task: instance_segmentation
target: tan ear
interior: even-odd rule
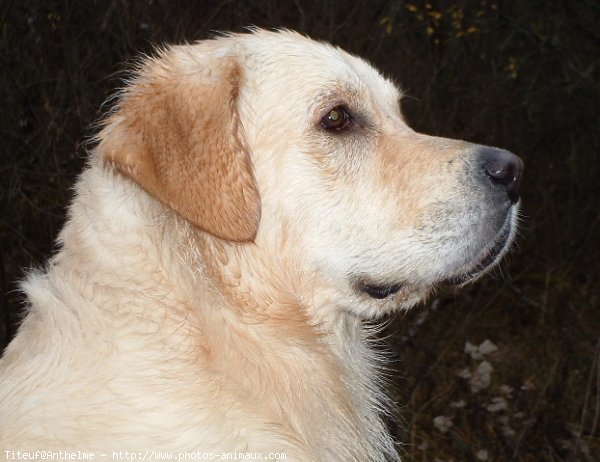
[[[203,230],[223,239],[239,242],[253,241],[256,235],[260,218],[260,201],[249,154],[242,135],[237,108],[237,99],[241,78],[241,70],[234,58],[212,58],[208,65],[193,55],[193,47],[176,47],[145,63],[133,83],[125,92],[116,110],[109,118],[100,135],[99,149],[103,158],[157,199],[170,207],[187,220]]]

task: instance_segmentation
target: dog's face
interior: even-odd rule
[[[194,101],[195,92],[180,88],[186,97],[169,97],[167,105],[182,104],[187,108],[173,108],[177,118],[206,119],[199,128],[178,124],[177,143],[191,135],[205,139],[200,155],[206,158],[206,139],[216,161],[196,163],[187,153],[173,173],[173,155],[156,154],[149,174],[130,152],[124,157],[108,142],[107,156],[121,171],[140,183],[147,191],[211,234],[233,241],[249,241],[270,251],[274,258],[287,258],[299,263],[309,285],[319,292],[314,297],[335,300],[338,306],[364,317],[373,317],[399,307],[410,307],[440,283],[464,284],[484,274],[504,256],[515,235],[522,164],[519,158],[503,150],[419,134],[407,127],[399,107],[401,92],[367,63],[338,49],[289,33],[260,33],[228,37],[187,48],[188,64],[175,57],[177,69],[159,71],[172,81],[198,79],[199,99]],[[177,193],[165,194],[164,177],[198,175],[203,178],[201,195],[213,197],[213,203],[200,204]],[[145,128],[137,128],[137,122],[127,124],[139,133],[166,129],[165,124],[144,122]],[[220,184],[205,191],[207,181],[214,184],[215,174]],[[222,216],[211,216],[216,200]],[[199,116],[186,105],[195,106],[206,115]],[[208,60],[213,70],[207,73],[203,64],[195,66]],[[121,103],[121,114],[134,93]],[[185,196],[194,188],[184,186]],[[168,141],[160,140],[163,152]],[[205,179],[205,171],[211,172],[211,179]],[[185,151],[193,150],[186,140]]]

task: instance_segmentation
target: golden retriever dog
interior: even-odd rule
[[[398,461],[398,450],[383,421],[391,406],[381,386],[382,355],[377,352],[373,319],[414,306],[439,284],[464,285],[485,273],[503,257],[515,237],[522,161],[505,150],[419,134],[407,127],[399,108],[400,90],[366,62],[339,49],[289,31],[257,31],[228,35],[190,45],[172,46],[142,60],[101,127],[87,167],[78,180],[57,251],[43,270],[31,272],[21,286],[28,299],[27,315],[0,362],[0,447],[1,451],[72,450],[128,454],[131,459],[169,451],[183,458],[248,457],[294,461]]]

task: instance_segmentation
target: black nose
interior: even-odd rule
[[[523,169],[523,161],[517,156],[508,151],[496,148],[484,147],[480,151],[482,165],[485,172],[491,183],[505,190],[511,203],[516,203],[519,199],[519,190]]]

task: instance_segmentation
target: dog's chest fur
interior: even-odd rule
[[[23,285],[31,300],[31,312],[24,321],[19,338],[9,347],[3,360],[8,379],[0,386],[0,398],[20,387],[28,397],[4,416],[4,429],[11,420],[31,419],[41,448],[68,446],[74,441],[92,450],[118,446],[174,450],[286,452],[289,460],[383,460],[384,453],[393,454],[393,446],[377,413],[385,406],[384,396],[374,384],[376,362],[362,323],[351,316],[315,321],[302,303],[284,290],[269,290],[269,298],[243,290],[246,278],[260,277],[261,268],[241,268],[236,263],[236,254],[216,245],[194,241],[194,230],[173,215],[168,215],[136,186],[94,164],[80,179],[68,221],[61,235],[62,248],[49,265],[47,273],[32,274]],[[35,376],[18,383],[28,373],[20,369],[36,367]],[[8,440],[19,443],[19,435],[6,435]],[[48,385],[37,390],[35,382]]]

